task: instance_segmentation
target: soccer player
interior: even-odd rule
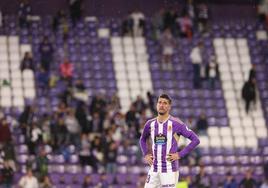
[[[158,97],[157,106],[158,117],[148,120],[145,125],[143,132],[140,139],[140,143],[141,149],[143,153],[145,161],[150,165],[150,169],[148,173],[147,179],[145,184],[145,188],[175,188],[178,181],[179,174],[178,167],[178,160],[186,155],[194,149],[200,142],[196,134],[187,127],[180,119],[173,117],[169,114],[171,108],[171,104],[172,100],[167,94],[163,94]],[[184,148],[180,151],[178,151],[178,146],[177,142],[180,135],[181,135],[191,140],[191,142]],[[147,139],[151,140],[151,150],[147,145]]]

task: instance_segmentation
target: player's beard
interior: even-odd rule
[[[159,113],[157,114],[162,116],[166,114],[168,112],[157,112]]]

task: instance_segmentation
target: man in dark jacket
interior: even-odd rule
[[[245,102],[245,109],[247,113],[249,112],[250,104],[251,102],[255,102],[256,100],[256,80],[254,79],[252,79],[246,82],[245,83],[242,89],[242,97]]]

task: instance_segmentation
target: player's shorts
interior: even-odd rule
[[[153,170],[150,170],[148,173],[144,188],[176,188],[176,185],[178,181],[179,176],[179,172],[164,172],[166,173],[160,172],[153,172]]]

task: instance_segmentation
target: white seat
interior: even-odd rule
[[[244,131],[242,127],[233,127],[232,130],[232,135],[235,137],[243,137],[244,135]]]
[[[233,102],[237,102],[235,101],[236,97],[234,90],[229,90],[224,92],[224,96],[227,100],[225,101],[230,102],[233,104]]]
[[[127,64],[126,66],[126,70],[129,72],[137,72],[137,65],[133,63],[131,64]]]
[[[217,62],[220,64],[218,65],[225,64],[227,65],[229,60],[228,59],[226,55],[219,55],[221,56],[217,56]]]
[[[231,82],[223,82],[222,84],[223,90],[233,90],[233,83]]]
[[[123,42],[124,46],[131,45],[133,46],[133,41],[132,37],[125,36],[127,37],[123,37]]]
[[[9,63],[6,61],[1,61],[0,64],[0,71],[3,72],[9,71]],[[0,55],[1,57],[1,53]]]
[[[221,72],[220,76],[222,81],[224,82],[224,81],[228,82],[232,82],[232,77],[230,72],[229,71],[227,72]]]
[[[256,137],[247,137],[246,140],[246,146],[252,148],[257,148],[258,146],[258,141]]]
[[[210,146],[213,147],[220,147],[222,146],[221,142],[222,144],[221,139],[220,137],[210,137]]]
[[[14,44],[12,45],[17,44],[18,46],[19,42],[19,37],[17,36],[10,36],[9,35],[8,40],[9,45],[11,45]]]
[[[24,101],[22,97],[15,97],[14,99],[13,97],[12,105],[16,107],[24,107]]]
[[[117,80],[126,80],[127,79],[127,75],[126,71],[120,71],[122,72],[117,72],[115,76]]]
[[[208,137],[206,136],[201,136],[199,137],[200,141],[200,147],[209,147],[210,143],[209,145],[210,142]]]
[[[251,127],[245,127],[244,130],[244,135],[247,137],[256,137],[255,128]]]
[[[11,72],[11,76],[12,80],[17,79],[22,79],[22,75],[20,70],[14,70],[14,68]]]
[[[138,87],[137,89],[130,89],[130,96],[132,100],[135,100],[139,94],[140,95],[141,95],[141,91]]]
[[[215,51],[217,55],[218,56],[225,56],[227,52],[226,52],[225,48],[221,47],[217,47],[216,49],[215,47]]]
[[[10,57],[12,54],[16,54],[20,55],[19,46],[17,45],[10,45],[8,48],[8,52]],[[19,60],[23,59],[24,56],[23,56],[19,58]]]
[[[0,94],[1,98],[11,98],[11,88],[9,87],[1,87]]]
[[[124,53],[127,54],[134,54],[134,46],[132,45],[125,45],[124,48]]]
[[[229,127],[221,127],[219,130],[220,136],[223,137],[225,143],[226,138],[225,140],[225,137],[231,137],[231,128]]]
[[[229,38],[225,39],[225,44],[227,48],[234,47],[235,45],[235,40],[232,38]]]
[[[11,53],[9,57],[10,61],[20,61],[20,55],[17,53]]]
[[[237,58],[238,58],[237,54],[238,56],[237,48],[235,46],[231,46],[226,49],[227,53],[230,58],[234,56]]]
[[[227,111],[228,115],[228,117],[233,118],[235,118],[239,117],[239,113],[238,109],[228,109],[228,113]]]
[[[26,98],[30,98],[31,99],[35,98],[36,95],[34,87],[33,89],[27,88],[24,90],[24,95]]]
[[[18,98],[23,97],[23,89],[20,87],[16,87],[18,88],[13,88],[12,91],[12,95],[14,98]]]
[[[139,77],[137,72],[131,71],[133,72],[128,72],[128,74],[127,75],[129,80],[132,81],[139,82]]]
[[[256,136],[259,138],[267,138],[267,128],[265,127],[260,128],[262,127],[256,129]]]
[[[219,128],[214,126],[213,127],[209,127],[207,131],[208,135],[212,137],[217,136],[215,137],[219,136]]]
[[[0,102],[1,105],[0,106],[5,107],[11,107],[12,106],[11,97],[12,96],[6,97],[8,96],[3,97],[2,95],[1,100],[1,104]]]
[[[232,128],[237,127],[241,127],[242,125],[241,126],[241,121],[239,117],[235,117],[237,118],[230,118],[230,125]]]
[[[250,56],[248,54],[244,54],[244,55],[240,57],[240,63],[244,65],[245,64],[250,64],[251,62]]]
[[[122,79],[118,80],[117,81],[117,85],[119,90],[124,89],[128,89],[128,82],[126,80]]]
[[[130,80],[129,83],[129,88],[131,89],[138,90],[136,89],[141,89],[140,82],[136,80]]]
[[[124,89],[126,90],[119,90],[118,93],[119,98],[129,98],[130,94],[129,96],[129,92],[128,89]]]
[[[113,56],[113,61],[116,62],[120,63],[124,62],[124,58],[123,54],[117,54]]]
[[[11,61],[10,63],[10,67],[11,71],[16,70],[14,71],[20,70],[20,61]]]
[[[22,76],[24,80],[29,79],[29,80],[32,79],[33,80],[34,79],[34,75],[33,71],[29,69],[25,69],[22,73]]]
[[[112,51],[113,55],[118,54],[123,54],[123,47],[120,45],[116,45],[112,46]]]
[[[0,56],[0,61],[1,61],[4,62],[2,61],[8,62],[8,54],[6,53],[1,53]]]
[[[98,29],[98,34],[99,38],[109,38],[110,34],[110,30],[107,28],[102,28]]]
[[[253,121],[250,117],[246,117],[242,119],[242,126],[245,127],[253,127]]]
[[[256,128],[261,127],[266,127],[266,125],[265,120],[261,117],[257,117],[259,118],[254,118],[254,125]]]
[[[2,54],[6,53],[4,54],[8,54],[8,49],[7,45],[0,44],[0,53]]]
[[[122,43],[122,38],[120,37],[113,37],[112,36],[111,41],[112,46],[121,45]]]
[[[130,53],[132,54],[127,54],[125,57],[126,64],[127,63],[135,63],[136,62],[136,58],[134,54],[135,53]]]
[[[125,64],[123,63],[114,63],[114,70],[117,72],[125,71],[126,69]]]
[[[235,54],[236,55],[232,54],[233,55],[229,56],[229,62],[232,64],[239,64],[240,60],[238,56]]]
[[[145,45],[145,41],[144,37],[134,37],[134,42],[136,46],[140,46]]]
[[[146,54],[146,47],[144,46],[137,46],[135,49],[136,53],[139,54]]]
[[[12,79],[11,83],[11,87],[14,88],[22,88],[22,80],[20,79]]]
[[[222,38],[217,38],[213,40],[213,45],[216,47],[223,47],[224,45],[224,39]]]
[[[27,44],[24,44],[20,45],[20,56],[23,57],[26,52],[30,52],[31,54],[32,50],[31,45]]]
[[[243,38],[238,39],[236,40],[237,46],[242,47],[246,47],[247,45],[247,39]]]
[[[238,147],[236,148],[240,147],[245,148],[247,145],[245,141],[245,138],[241,136],[238,136],[233,139],[235,139],[234,142],[235,147]]]
[[[222,137],[222,147],[228,148],[232,148],[234,145],[233,138],[230,136],[226,136]]]
[[[33,89],[35,87],[34,82],[34,81],[30,79],[28,80],[24,80],[23,82],[23,86],[24,88],[28,88]]]
[[[146,91],[144,92],[151,91],[153,87],[152,86],[152,82],[150,80],[144,81],[144,79],[141,83],[142,90]]]
[[[9,71],[4,72],[2,71],[1,70],[0,76],[0,80],[4,80],[4,79],[8,81],[10,80],[10,75]]]
[[[0,45],[7,45],[7,36],[2,36],[4,35],[0,36]]]

